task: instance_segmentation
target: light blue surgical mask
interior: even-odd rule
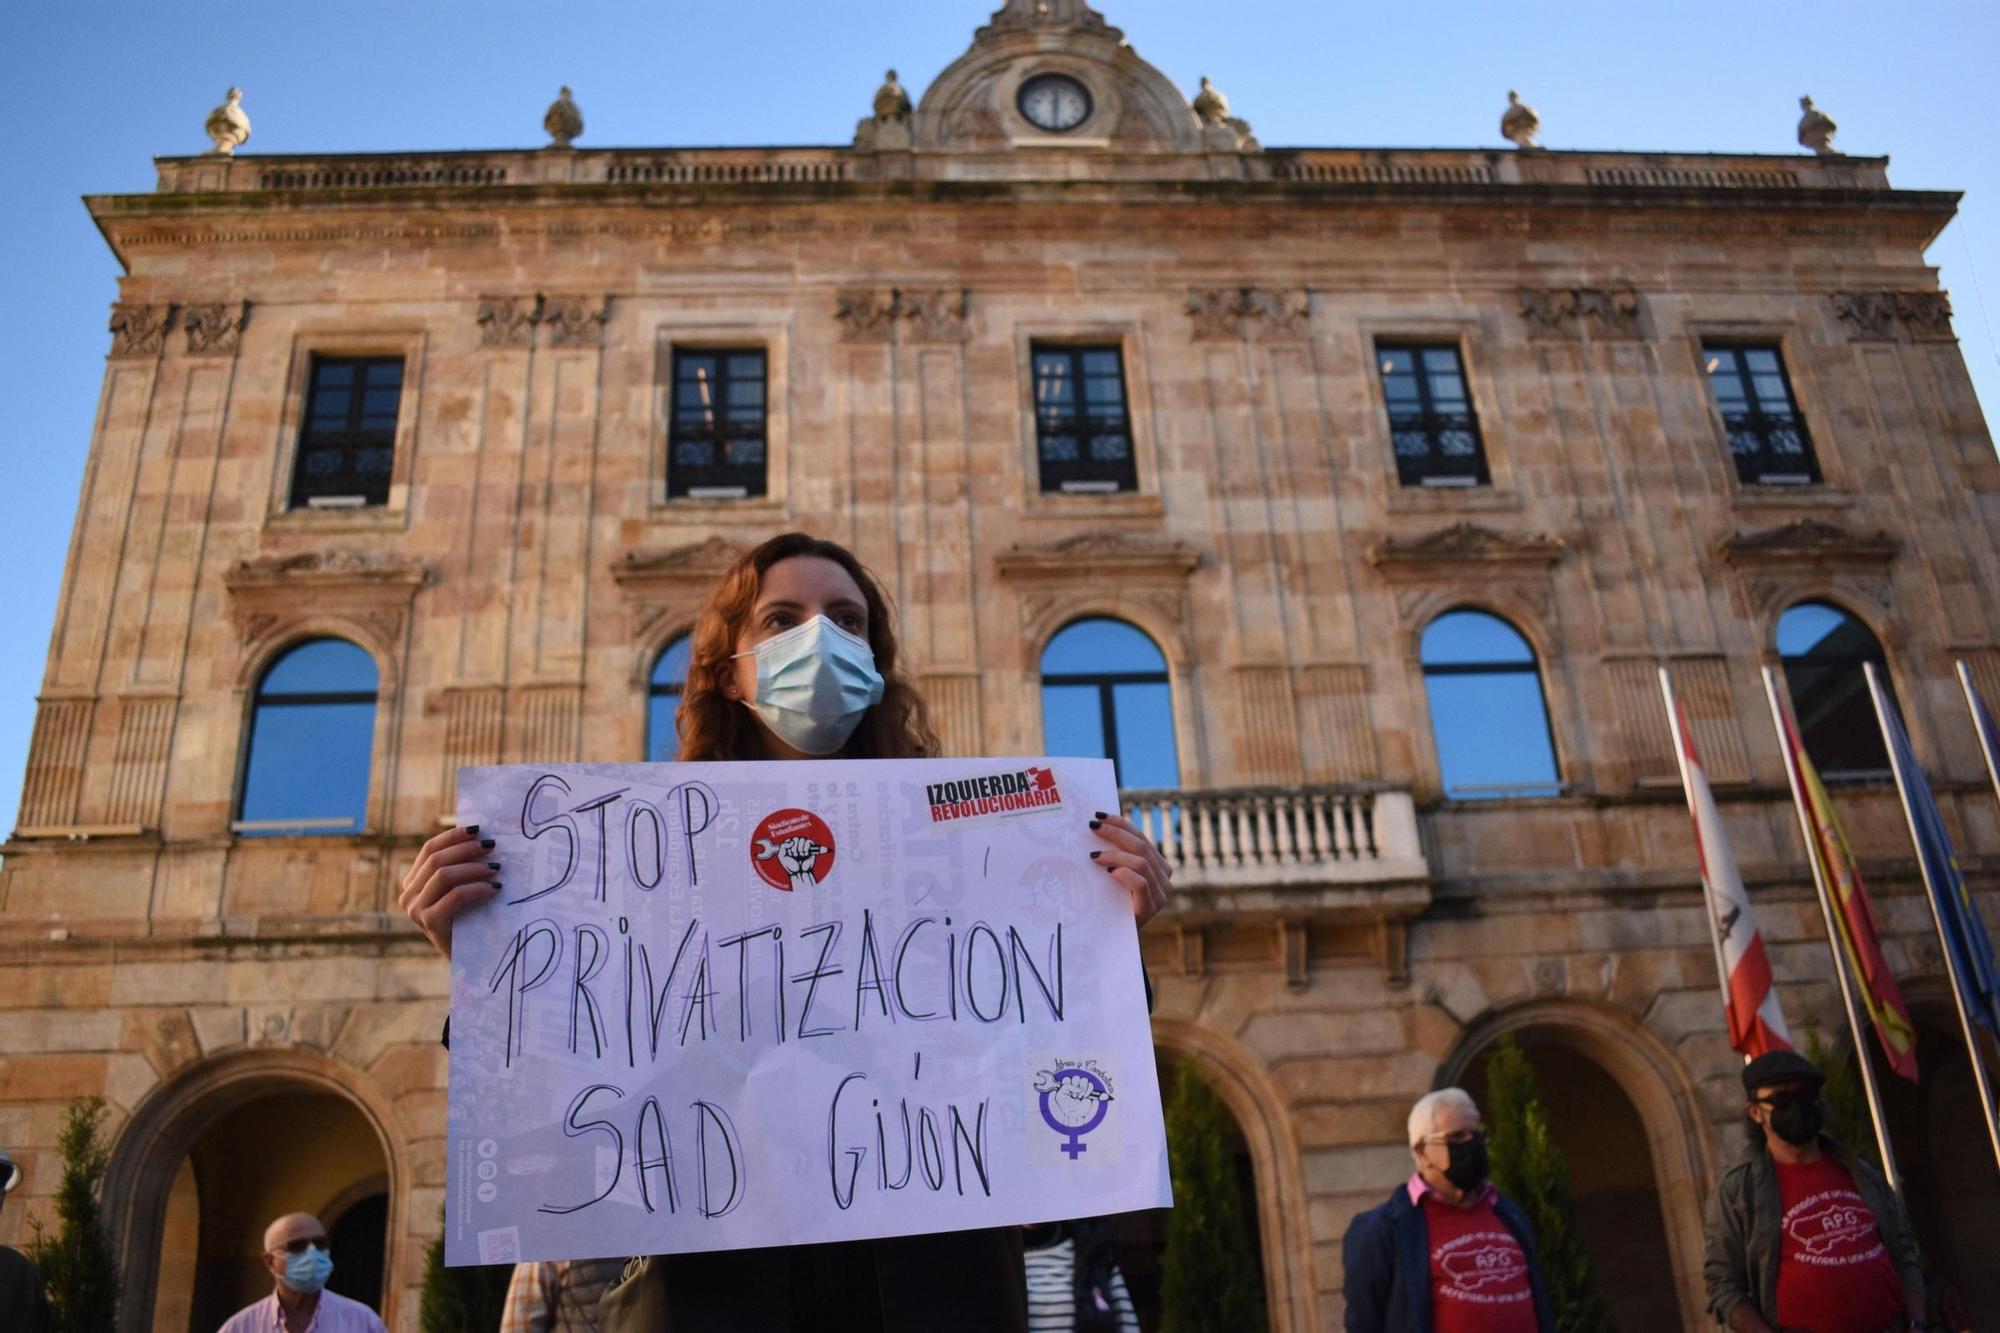
[[[835,753],[848,741],[868,709],[883,698],[884,684],[867,641],[840,628],[822,615],[759,643],[752,651],[733,656],[755,656],[757,675],[756,698],[750,705],[775,735],[800,752],[820,757]]]
[[[283,1284],[300,1294],[318,1293],[324,1286],[333,1269],[333,1261],[328,1251],[315,1246],[309,1246],[295,1254],[287,1254]]]

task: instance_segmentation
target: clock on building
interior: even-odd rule
[[[1018,95],[1017,104],[1023,116],[1037,128],[1056,133],[1072,130],[1089,118],[1092,110],[1092,100],[1086,87],[1076,79],[1061,74],[1042,74],[1029,79],[1022,84]]]

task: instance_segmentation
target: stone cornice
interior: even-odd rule
[[[362,553],[335,550],[243,559],[224,574],[224,585],[235,595],[275,588],[291,592],[302,588],[323,589],[339,587],[355,588],[406,589],[409,595],[429,581],[429,569],[420,563]]]
[[[1386,537],[1368,550],[1368,561],[1386,576],[1406,575],[1420,578],[1442,570],[1491,574],[1495,572],[1533,573],[1546,570],[1561,558],[1566,548],[1563,539],[1547,535],[1513,535],[1468,522],[1461,522],[1415,538]]]
[[[613,580],[629,593],[652,585],[667,584],[682,586],[693,584],[705,586],[727,571],[744,553],[746,548],[716,535],[703,541],[661,549],[628,551],[611,565]]]
[[[1201,564],[1200,552],[1180,541],[1162,541],[1114,532],[1088,532],[1042,544],[1017,544],[994,558],[995,569],[1001,577],[1015,580],[1092,579],[1107,575],[1183,579]]]
[[[1822,519],[1802,518],[1780,526],[1748,533],[1735,532],[1718,543],[1718,554],[1730,565],[1740,568],[1775,568],[1804,564],[1816,567],[1840,566],[1876,568],[1890,563],[1901,549],[1901,542],[1884,531],[1861,535]]]

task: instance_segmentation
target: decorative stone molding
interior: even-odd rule
[[[241,334],[249,316],[250,302],[234,303],[216,302],[185,307],[179,320],[186,334],[187,350],[190,355],[234,355],[239,349]]]
[[[505,688],[497,686],[451,687],[443,691],[441,702],[433,705],[445,714],[445,731],[440,782],[444,810],[453,811],[456,806],[458,768],[500,763],[505,711]]]
[[[1003,35],[1018,32],[1039,34],[1053,32],[1080,32],[1102,37],[1114,42],[1123,41],[1123,32],[1112,26],[1084,0],[1005,0],[1003,7],[992,15],[987,25],[975,30],[974,47],[986,45]]]
[[[1533,338],[1589,338],[1605,340],[1632,340],[1642,338],[1639,297],[1634,289],[1569,288],[1520,289],[1520,310]]]
[[[541,321],[549,330],[547,345],[552,348],[571,347],[602,347],[604,337],[604,327],[608,319],[609,298],[593,298],[577,296],[543,296],[538,298],[541,303]]]
[[[477,319],[481,332],[481,345],[485,347],[524,348],[533,347],[534,326],[542,320],[544,300],[540,297],[483,296],[479,298]]]
[[[940,288],[903,291],[898,293],[901,317],[905,320],[909,336],[918,341],[962,341],[966,338],[969,309],[969,290]]]
[[[1823,519],[1801,518],[1785,525],[1750,533],[1732,533],[1718,545],[1718,555],[1732,567],[1762,569],[1789,568],[1804,565],[1822,569],[1832,567],[1877,569],[1888,564],[1900,550],[1901,541],[1884,531],[1861,535]]]
[[[347,551],[317,551],[288,556],[262,557],[241,561],[223,576],[230,595],[232,615],[244,643],[256,643],[283,625],[309,615],[329,615],[351,620],[377,636],[380,646],[391,647],[400,639],[407,612],[416,592],[430,581],[430,570],[419,562]]]
[[[1183,579],[1201,564],[1199,551],[1179,541],[1157,541],[1114,532],[1099,531],[1079,534],[1041,545],[1017,544],[995,558],[995,568],[1000,577],[1012,580],[1057,579],[1097,579],[1108,574],[1120,577],[1152,575]]]
[[[713,585],[748,549],[715,535],[704,541],[669,548],[628,552],[611,565],[612,576],[626,598],[632,619],[632,638],[643,650],[635,669],[642,674],[651,670],[651,657],[658,647],[653,641],[668,622],[692,620]]]
[[[173,324],[175,307],[168,304],[145,304],[120,302],[113,305],[109,328],[113,335],[113,344],[109,355],[114,358],[158,357],[164,348],[166,336]]]
[[[1911,341],[1951,341],[1955,338],[1951,326],[1952,308],[1945,292],[1903,291],[1832,292],[1835,313],[1845,326],[1851,341],[1896,341],[1899,331]]]
[[[884,343],[894,340],[899,321],[912,341],[964,341],[971,297],[967,289],[936,288],[932,289],[847,290],[837,294],[835,316],[840,325],[843,342]]]
[[[1447,571],[1462,577],[1485,574],[1537,572],[1545,570],[1561,558],[1567,546],[1561,538],[1547,535],[1516,536],[1467,522],[1461,522],[1417,538],[1386,537],[1368,551],[1368,561],[1387,577],[1428,578]]]
[[[1308,334],[1310,318],[1310,293],[1302,289],[1271,290],[1252,287],[1190,289],[1184,308],[1191,319],[1196,340],[1232,338],[1249,335],[1272,339],[1303,338]]]
[[[849,290],[837,294],[835,316],[841,327],[841,339],[848,342],[888,342],[893,338],[895,321],[898,310],[898,294],[893,291]]]

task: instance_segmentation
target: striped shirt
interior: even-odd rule
[[[384,1333],[384,1325],[375,1312],[366,1305],[330,1291],[321,1290],[305,1333]],[[238,1312],[222,1325],[218,1333],[287,1333],[282,1310],[275,1291],[272,1295]]]
[[[1029,1333],[1074,1333],[1074,1277],[1076,1251],[1074,1239],[1066,1235],[1054,1245],[1025,1251]],[[1117,1313],[1119,1333],[1141,1333],[1138,1317],[1122,1274],[1114,1268],[1104,1289],[1090,1292],[1086,1297]]]

